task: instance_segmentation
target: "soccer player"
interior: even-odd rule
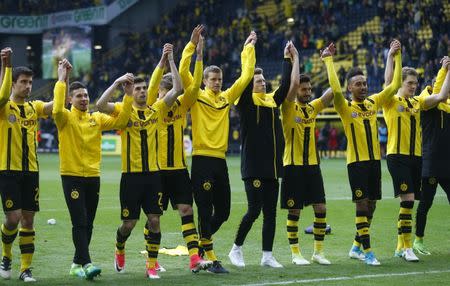
[[[417,210],[416,217],[416,224],[415,239],[413,245],[414,250],[421,254],[429,255],[430,253],[424,245],[423,240],[427,218],[427,214],[432,205],[438,183],[446,193],[449,203],[450,201],[450,173],[448,170],[448,164],[450,161],[450,151],[448,147],[450,140],[450,102],[449,98],[450,82],[450,74],[448,71],[450,67],[450,57],[444,57],[442,61],[442,67],[439,72],[431,93],[431,87],[422,93],[421,96],[430,97],[439,97],[443,100],[435,107],[421,112],[422,141],[422,186],[420,200]]]
[[[150,279],[159,279],[156,263],[161,239],[160,224],[160,217],[163,212],[163,193],[159,168],[158,155],[160,143],[158,139],[158,124],[170,110],[170,108],[183,90],[181,80],[173,58],[173,45],[165,44],[163,50],[163,56],[167,58],[171,71],[173,86],[162,100],[156,102],[152,105],[147,105],[147,85],[142,78],[134,78],[133,105],[130,121],[126,127],[121,131],[122,151],[122,174],[120,188],[121,213],[122,225],[118,228],[116,238],[115,266],[116,272],[123,272],[125,268],[125,244],[139,218],[141,207],[148,218],[149,232],[146,238],[146,246],[148,254],[146,275]],[[108,88],[97,102],[97,106],[102,113],[115,114],[123,109],[123,104],[113,104],[108,102],[114,91],[124,79],[120,78]]]
[[[2,260],[0,266],[0,276],[6,279],[11,279],[12,245],[15,239],[19,234],[19,244],[21,256],[20,279],[26,282],[37,281],[32,277],[31,266],[32,260],[35,249],[34,215],[39,209],[39,178],[36,145],[36,136],[38,125],[38,119],[46,117],[52,113],[53,102],[46,103],[38,100],[27,101],[32,89],[33,71],[26,67],[17,67],[13,69],[11,62],[12,52],[11,48],[5,48],[1,50],[2,74],[2,81],[0,95],[0,189],[5,220],[1,226],[2,250]]]
[[[192,206],[193,202],[193,198],[191,180],[187,168],[184,150],[184,129],[186,125],[186,116],[189,109],[196,101],[202,80],[203,64],[203,46],[204,40],[201,35],[196,50],[196,57],[193,83],[186,89],[184,94],[179,97],[167,112],[164,113],[158,122],[157,130],[158,132],[158,159],[162,183],[163,195],[163,209],[167,210],[169,200],[174,208],[178,209],[181,220],[182,234],[188,248],[190,259],[190,270],[195,273],[200,270],[204,270],[211,266],[212,262],[203,260],[198,254],[198,234],[195,226]],[[173,87],[173,82],[171,72],[163,75],[165,63],[167,60],[167,54],[163,54],[159,63],[152,75],[148,90],[147,105],[153,105],[158,98],[159,101],[163,100],[168,93]],[[147,228],[143,231],[147,232]]]
[[[323,246],[326,228],[326,204],[324,186],[320,166],[320,162],[316,148],[316,142],[314,134],[316,118],[321,111],[330,104],[333,98],[333,94],[329,88],[320,98],[312,100],[312,89],[310,77],[304,74],[299,74],[298,66],[294,62],[293,83],[287,97],[281,106],[282,114],[284,138],[286,143],[283,156],[284,174],[281,190],[281,208],[288,209],[287,224],[287,234],[291,250],[293,264],[300,265],[307,265],[311,263],[301,255],[298,240],[298,223],[301,209],[305,206],[312,205],[314,212],[313,232],[314,236],[314,250],[311,261],[324,265],[332,264],[324,255]],[[322,52],[322,57],[327,57],[331,55],[330,49],[335,48],[331,45]]]
[[[422,143],[421,137],[420,118],[421,110],[427,110],[437,105],[443,98],[444,94],[432,96],[415,96],[416,91],[418,84],[418,75],[414,68],[408,67],[403,67],[402,72],[402,85],[397,94],[384,104],[383,109],[384,116],[386,120],[388,131],[387,165],[393,181],[394,187],[394,196],[400,198],[400,209],[398,219],[398,241],[394,256],[399,257],[403,257],[406,261],[415,262],[419,260],[412,250],[412,211],[415,198],[420,199],[421,177],[422,168],[421,147]],[[388,85],[392,81],[393,65],[393,49],[391,48],[388,54],[385,73],[385,84]]]
[[[248,210],[240,222],[232,248],[228,255],[232,264],[239,267],[245,267],[242,249],[245,239],[253,224],[260,214],[262,209],[263,214],[262,243],[262,254],[261,265],[277,268],[283,267],[273,256],[272,251],[276,225],[276,209],[278,200],[279,186],[278,180],[281,176],[282,168],[282,160],[283,142],[281,122],[279,118],[279,107],[286,97],[289,90],[292,67],[291,58],[298,61],[297,52],[291,57],[291,50],[295,49],[290,41],[284,49],[284,55],[281,84],[277,91],[266,93],[266,82],[261,68],[255,68],[253,80],[244,91],[239,100],[237,107],[240,117],[240,131],[242,140],[241,165],[241,175],[244,182],[248,205]]]
[[[326,65],[329,80],[334,96],[334,106],[341,118],[348,143],[347,148],[347,166],[350,186],[352,193],[352,198],[356,206],[356,216],[355,221],[357,232],[353,245],[349,253],[349,257],[364,260],[366,264],[375,266],[380,264],[371,249],[370,238],[370,225],[376,206],[376,201],[381,199],[381,175],[380,148],[377,133],[377,111],[388,101],[392,98],[401,84],[401,64],[400,43],[396,42],[392,47],[395,61],[394,80],[379,93],[367,97],[367,80],[360,68],[352,68],[347,75],[347,87],[352,96],[351,102],[345,99],[333,64],[334,46],[330,49],[331,55],[323,58]],[[361,250],[361,245],[364,251]]]
[[[70,63],[65,59],[59,63],[58,72],[58,79],[54,89],[54,97],[53,116],[58,130],[61,179],[66,202],[72,222],[72,237],[75,248],[75,252],[72,265],[69,274],[81,278],[92,279],[100,274],[101,269],[92,264],[89,252],[89,245],[91,241],[94,220],[99,199],[100,183],[101,137],[102,131],[123,128],[127,124],[131,111],[133,83],[129,81],[124,85],[125,95],[123,101],[123,110],[115,117],[108,116],[98,112],[88,113],[89,96],[86,88],[81,82],[72,82],[69,88],[69,96],[72,106],[70,110],[64,108],[66,88],[66,81],[71,69]]]
[[[242,93],[252,79],[254,74],[255,56],[254,44],[256,43],[257,37],[255,32],[251,32],[245,43],[241,56],[242,71],[240,76],[232,86],[226,90],[222,92],[222,70],[216,66],[207,66],[203,73],[205,89],[200,89],[197,101],[191,108],[193,141],[193,151],[191,175],[194,192],[194,198],[198,208],[200,236],[200,246],[204,249],[209,260],[213,261],[213,266],[207,270],[213,273],[228,273],[218,260],[213,250],[212,236],[228,218],[230,213],[230,188],[227,164],[225,158],[229,134],[229,112],[230,106]],[[196,27],[192,33],[190,42],[185,46],[180,64],[180,74],[185,88],[189,87],[193,81],[189,68],[192,56],[198,43],[201,32]]]

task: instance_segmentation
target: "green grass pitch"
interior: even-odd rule
[[[188,257],[159,256],[159,261],[167,270],[158,281],[147,281],[144,275],[145,260],[140,251],[144,249],[142,229],[144,222],[143,216],[126,244],[126,274],[116,274],[113,268],[113,258],[116,229],[120,223],[119,185],[120,175],[120,157],[103,157],[100,200],[94,227],[94,233],[90,249],[93,262],[102,268],[102,276],[94,281],[94,285],[143,285],[147,284],[164,285],[267,285],[290,284],[327,285],[435,285],[448,283],[450,276],[450,231],[448,225],[448,201],[440,188],[429,215],[425,241],[433,255],[420,257],[420,263],[408,263],[393,256],[396,243],[396,223],[399,206],[398,200],[393,198],[391,178],[383,161],[383,200],[378,203],[371,230],[373,248],[382,265],[378,267],[365,266],[362,262],[349,259],[347,255],[355,232],[354,219],[354,206],[351,202],[345,161],[340,159],[323,160],[322,169],[327,196],[328,222],[332,227],[332,234],[325,237],[325,252],[333,264],[329,266],[312,265],[308,266],[296,266],[291,264],[290,253],[285,230],[286,211],[278,209],[277,228],[274,246],[274,255],[285,267],[281,269],[262,268],[259,264],[261,257],[261,216],[255,223],[246,240],[243,248],[246,267],[240,270],[230,264],[227,255],[232,245],[238,223],[246,210],[246,198],[239,172],[240,161],[238,157],[228,158],[232,193],[231,216],[214,237],[216,253],[230,271],[230,275],[215,275],[203,272],[195,275],[188,272]],[[57,155],[46,155],[40,154],[40,202],[41,210],[36,217],[36,250],[33,263],[33,274],[38,280],[37,285],[78,285],[85,282],[68,276],[74,249],[71,238],[71,223],[63,196]],[[184,243],[180,231],[180,219],[177,212],[170,210],[162,218],[162,246],[171,247]],[[303,229],[313,222],[312,208],[306,208],[300,216],[300,245],[304,256],[308,258],[312,255],[313,235],[303,235]],[[16,238],[13,249],[13,277],[11,281],[0,281],[0,285],[18,285],[19,244]],[[56,225],[47,225],[49,218],[56,218]]]

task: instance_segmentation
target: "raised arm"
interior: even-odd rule
[[[181,79],[184,87],[187,88],[192,84],[193,79],[192,75],[190,71],[191,58],[194,53],[199,40],[200,36],[204,29],[204,25],[197,25],[194,29],[191,35],[190,41],[185,47],[182,53],[182,57],[180,61],[180,67],[179,65]]]
[[[373,96],[380,101],[380,105],[382,105],[389,101],[395,94],[397,90],[401,87],[402,81],[402,68],[401,47],[400,42],[394,39],[394,44],[391,46],[394,50],[394,65],[395,63],[393,81],[388,85],[379,93]]]
[[[290,85],[288,93],[286,97],[286,100],[290,102],[294,102],[295,100],[297,91],[300,85],[300,75],[299,58],[298,51],[295,57],[291,51],[292,51],[289,45],[289,43],[286,44],[284,55],[285,59],[285,61],[287,57],[291,59],[292,59],[293,63],[291,74]],[[286,48],[288,48],[287,52]]]
[[[395,40],[391,42],[386,62],[384,78],[385,82],[385,86],[387,86],[392,82],[394,73],[394,55],[396,51],[396,47],[400,44],[398,40]]]
[[[4,58],[1,56],[1,60],[0,77],[0,87],[1,87],[5,73],[6,67],[6,59],[2,59]]]
[[[172,79],[173,86],[171,90],[170,89],[164,97],[163,100],[168,107],[171,107],[172,105],[175,101],[178,96],[182,94],[183,90],[183,86],[181,78],[174,61],[173,54],[173,46],[170,44],[165,44],[165,49],[166,47],[169,49],[168,56],[168,60],[170,68]]]
[[[284,52],[284,57],[282,71],[282,75],[280,87],[276,91],[274,95],[274,99],[277,105],[280,106],[287,96],[290,89],[291,83],[290,84],[293,71],[293,65],[291,61],[292,56],[293,62],[297,61],[297,65],[299,65],[299,57],[297,49],[290,40],[286,45]]]
[[[336,49],[333,43],[326,48],[322,54],[322,59],[325,63],[328,75],[329,84],[334,95],[334,106],[337,111],[341,109],[345,104],[345,100],[339,80],[335,69],[332,56],[335,54]],[[325,51],[328,50],[328,52]]]
[[[232,86],[224,92],[224,96],[228,99],[228,102],[233,103],[239,98],[247,86],[253,78],[256,61],[254,44],[255,46],[257,39],[256,33],[253,30],[248,37],[244,45],[243,51],[241,53],[241,73],[240,77],[236,80]]]
[[[167,62],[167,53],[163,50],[162,55],[160,60],[153,72],[150,80],[147,92],[147,105],[151,105],[156,101],[158,97],[159,85],[162,79],[164,71],[165,65]]]
[[[12,49],[10,48],[5,48],[1,50],[0,54],[2,65],[2,72],[3,80],[1,81],[0,96],[0,109],[4,107],[7,102],[8,102],[11,91],[12,83],[12,66],[11,59]],[[3,71],[4,69],[4,73],[3,75]]]
[[[131,73],[127,73],[115,80],[114,83],[105,90],[101,96],[97,101],[96,106],[98,110],[103,113],[110,114],[114,112],[115,108],[114,103],[110,102],[111,98],[113,95],[116,89],[120,87],[125,89],[126,85],[128,87],[134,83],[134,75]],[[128,88],[124,91],[130,96],[132,96],[132,89],[131,92]]]
[[[196,54],[197,52],[196,58],[193,84],[190,85],[185,91],[182,104],[184,105],[186,109],[190,108],[196,101],[198,97],[199,92],[202,81],[203,71],[203,54],[204,40],[203,36],[200,36],[200,39],[196,48]]]
[[[442,66],[437,75],[436,80],[433,86],[433,89],[432,94],[438,94],[444,82],[444,80],[448,71],[450,61],[450,57],[446,56],[442,58],[440,62],[442,65]]]
[[[444,102],[448,99],[449,93],[449,85],[450,87],[449,78],[449,74],[448,70],[450,65],[450,58],[444,57],[441,62],[442,62],[442,67],[439,71],[437,79],[433,89],[433,93],[431,96],[427,96],[423,98],[421,96],[419,100],[423,100],[422,108],[425,110],[428,110],[437,106],[440,102]],[[438,79],[440,80],[440,85],[437,89],[436,87],[438,83]],[[437,93],[434,92],[437,91]]]
[[[66,124],[68,117],[68,112],[65,108],[66,90],[67,92],[66,84],[66,80],[71,69],[71,66],[67,59],[64,59],[58,63],[58,80],[55,85],[54,92],[53,117],[55,122],[58,128],[62,128]]]
[[[66,75],[64,80],[66,85],[65,98],[64,102],[64,106],[67,106],[70,101],[69,96],[69,80],[70,74],[73,68],[69,61],[65,64],[66,70]],[[54,101],[52,101],[44,103],[43,112],[46,116],[51,116],[53,111],[53,109]]]

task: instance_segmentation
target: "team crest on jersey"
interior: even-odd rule
[[[253,186],[256,188],[260,188],[261,186],[261,181],[257,179],[256,178],[253,182]]]
[[[122,216],[126,218],[127,217],[129,216],[129,210],[126,208],[125,207],[122,211]]]
[[[364,102],[364,106],[368,109],[372,109],[373,108],[373,104],[370,102],[366,100]]]
[[[71,198],[75,200],[79,198],[79,193],[77,189],[72,189],[71,194]]]
[[[203,183],[203,189],[207,191],[208,191],[210,190],[212,186],[211,182],[207,181]]]
[[[357,112],[352,112],[351,116],[352,118],[356,118],[358,116]]]
[[[8,121],[11,123],[15,123],[17,120],[16,116],[13,114],[12,114],[8,116]]]
[[[430,183],[428,184],[435,185],[437,182],[436,178],[432,177],[430,178],[429,178],[428,182]]]
[[[11,208],[12,208],[14,204],[12,200],[11,199],[7,199],[9,200],[6,200],[5,204],[6,208],[10,209]]]
[[[301,117],[296,116],[295,118],[295,122],[297,123],[301,123],[302,121]]]
[[[356,189],[358,190],[355,190],[355,196],[358,198],[362,197],[363,193],[360,189]]]
[[[288,199],[287,202],[287,206],[291,208],[292,207],[293,207],[295,203],[294,199],[290,198],[292,199]]]
[[[94,118],[90,118],[89,121],[88,120],[90,126],[92,127],[97,125],[97,124]]]
[[[402,183],[400,186],[400,190],[404,192],[408,190],[408,185],[406,183]]]

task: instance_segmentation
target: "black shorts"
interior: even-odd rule
[[[197,205],[198,209],[208,208],[212,205],[216,206],[220,204],[219,208],[226,210],[230,210],[231,194],[227,165],[225,159],[205,156],[199,156],[197,155],[192,157],[192,167],[191,172],[192,184],[194,192],[195,201]]]
[[[352,193],[352,198],[353,202],[364,199],[375,200],[379,200],[382,198],[381,185],[381,162],[378,160],[371,160],[369,161],[355,162],[347,165],[349,181]]]
[[[145,214],[163,214],[163,195],[161,183],[161,179],[159,171],[155,172],[137,173],[122,173],[120,185],[120,193],[121,215],[121,220],[132,220],[139,219],[141,207]]]
[[[325,194],[323,180],[320,167],[319,165],[301,166],[296,166],[290,165],[284,167],[284,175],[281,186],[281,209],[301,209],[306,205],[325,203]]]
[[[28,211],[32,211],[36,212],[39,211],[39,172],[6,171],[0,171],[0,191],[2,200],[3,210],[5,212],[12,211],[20,209]]]
[[[393,181],[394,188],[394,192],[395,198],[402,194],[414,193],[416,199],[419,199],[420,197],[421,175],[422,163],[421,157],[415,156],[400,155],[396,154],[392,154],[387,156],[387,165]]]
[[[161,170],[160,172],[163,192],[163,209],[167,210],[169,199],[173,209],[176,209],[176,205],[181,204],[186,204],[192,206],[193,200],[193,194],[191,180],[188,173],[187,169],[181,169],[177,170]]]

